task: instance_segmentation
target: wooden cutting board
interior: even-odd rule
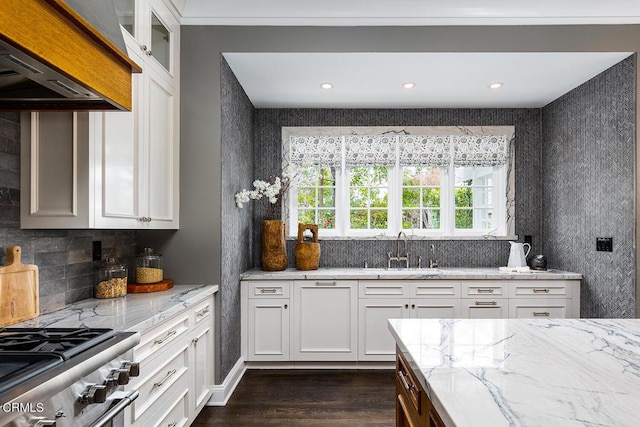
[[[7,248],[6,253],[6,264],[0,267],[0,327],[14,324],[39,316],[39,288],[38,267],[35,265],[26,265],[21,263],[21,250],[20,246],[12,246]]]
[[[149,284],[143,284],[131,283],[127,285],[127,293],[145,293],[162,291],[167,290],[173,287],[174,282],[170,279],[165,279],[157,283]]]

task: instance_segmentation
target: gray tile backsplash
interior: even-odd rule
[[[92,260],[92,241],[101,240],[103,254],[109,253],[128,265],[131,271],[135,248],[135,232],[123,230],[20,230],[20,172],[19,168],[20,146],[20,126],[18,113],[0,113],[0,265],[5,263],[5,251],[8,246],[19,245],[22,249],[22,262],[26,264],[36,264],[39,268],[40,296],[40,311],[45,312],[54,310],[68,303],[92,297],[92,291],[94,283],[94,269],[98,266]]]

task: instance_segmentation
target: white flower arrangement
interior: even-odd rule
[[[297,177],[297,171],[293,166],[289,165],[283,169],[282,178],[276,176],[271,178],[270,181],[260,180],[253,181],[254,190],[249,190],[245,189],[235,194],[235,202],[238,208],[243,208],[245,204],[252,200],[259,200],[264,198],[268,199],[269,203],[268,209],[271,216],[275,216],[276,206],[281,200],[278,196],[286,193]]]

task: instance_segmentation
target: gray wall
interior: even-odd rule
[[[255,163],[255,177],[260,178],[278,174],[281,167],[281,126],[469,126],[514,125],[516,137],[515,146],[516,183],[516,232],[522,241],[524,235],[533,235],[533,254],[540,251],[540,205],[537,190],[541,177],[540,157],[541,127],[539,109],[256,109],[256,120],[254,157],[261,160]],[[429,257],[429,244],[435,244],[438,262],[441,267],[496,267],[506,265],[510,246],[507,241],[413,240],[407,244],[414,263],[420,255],[426,263]],[[386,267],[386,252],[397,250],[395,241],[385,240],[323,240],[320,265],[324,267],[362,267],[364,260],[371,267]],[[264,212],[257,208],[253,240],[260,243],[261,224]],[[289,266],[295,267],[293,252],[296,242],[288,241]],[[254,246],[253,260],[256,266],[260,266],[260,244]]]
[[[616,65],[543,108],[543,132],[544,136],[543,157],[543,247],[551,266],[582,273],[584,277],[581,298],[581,316],[586,317],[635,317],[634,223],[635,115],[635,58],[631,57]],[[613,252],[596,252],[596,237],[613,237]]]
[[[222,166],[221,97],[221,53],[231,52],[519,52],[623,51],[632,52],[640,50],[640,25],[605,25],[577,26],[449,27],[319,27],[183,26],[181,32],[181,227],[179,232],[167,237],[164,250],[167,268],[175,279],[190,282],[221,283],[221,230],[224,225],[221,221]],[[215,369],[223,379],[229,373],[218,365]],[[230,344],[222,340],[219,350],[224,354]],[[636,108],[635,119],[640,114]]]
[[[110,252],[122,262],[128,264],[131,271],[135,248],[135,231],[69,230],[20,230],[20,126],[18,113],[0,113],[0,264],[4,265],[6,248],[15,245],[22,246],[22,262],[26,264],[35,264],[39,266],[40,302],[40,312],[52,311],[69,303],[92,297],[96,265],[92,260],[92,241],[97,240],[102,241],[103,254]]]
[[[218,296],[220,303],[219,311],[220,317],[220,342],[224,344],[225,351],[220,354],[222,371],[227,373],[240,357],[240,296],[239,281],[240,273],[251,268],[252,227],[253,204],[249,203],[241,210],[235,206],[234,195],[243,188],[250,188],[253,181],[253,146],[254,134],[253,130],[254,108],[226,62],[223,59],[221,72],[222,96],[222,138],[224,149],[222,153],[222,248],[224,255],[221,259],[221,284]]]

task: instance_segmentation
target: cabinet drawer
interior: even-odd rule
[[[444,298],[460,297],[460,283],[451,281],[430,280],[422,282],[410,282],[410,298],[420,298],[424,297],[435,298],[439,297]]]
[[[164,416],[161,415],[161,420],[157,423],[152,425],[155,427],[180,427],[185,426],[188,420],[189,409],[188,402],[188,389],[182,392],[177,398],[167,405],[170,409],[166,411]]]
[[[213,310],[212,301],[210,298],[205,301],[196,305],[193,310],[194,316],[194,325],[197,325],[206,320],[211,318],[212,312]]]
[[[505,283],[499,283],[488,281],[480,281],[476,282],[462,282],[462,298],[490,297],[498,297],[502,296],[507,297]]]
[[[359,281],[359,298],[378,298],[382,296],[389,297],[408,298],[409,294],[409,286],[403,281],[382,281],[377,280],[373,281]]]
[[[529,298],[527,297],[538,298],[546,297],[553,298],[571,298],[572,294],[571,282],[559,281],[525,281],[521,282],[515,281],[509,282],[509,294],[510,298]]]
[[[509,304],[510,318],[565,318],[570,317],[570,305],[566,300],[558,298],[552,299],[542,299],[524,298],[522,299],[510,299]]]
[[[166,408],[167,403],[166,400],[168,395],[176,391],[181,391],[183,386],[188,388],[187,374],[188,368],[188,345],[184,345],[162,358],[154,359],[148,363],[141,364],[140,371],[143,373],[150,372],[144,377],[139,377],[130,383],[132,388],[137,388],[139,392],[139,396],[132,405],[132,421],[137,421],[148,414],[154,414],[162,408]]]
[[[140,344],[134,348],[135,361],[142,363],[148,358],[152,356],[157,352],[168,347],[172,343],[180,340],[187,335],[189,327],[189,321],[190,313],[186,312],[175,317],[142,334]]]
[[[275,281],[271,282],[248,282],[249,290],[248,294],[250,298],[289,298],[290,292],[290,286],[289,282],[283,281]]]
[[[397,355],[396,368],[396,376],[397,394],[403,395],[409,413],[413,412],[420,415],[422,407],[421,403],[422,393],[420,392],[421,387],[408,366],[408,364],[402,355],[398,351]]]

